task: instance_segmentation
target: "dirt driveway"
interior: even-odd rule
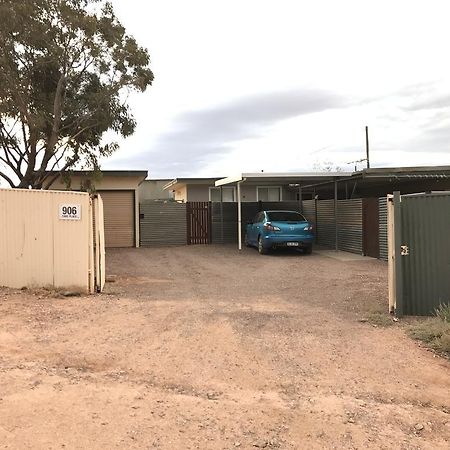
[[[177,248],[109,250],[107,257],[109,272],[118,275],[117,282],[108,284],[105,295],[82,298],[59,298],[45,291],[34,292],[0,289],[0,448],[91,449],[128,448],[199,449],[320,449],[324,448],[445,449],[450,448],[450,364],[406,337],[402,322],[386,329],[359,321],[369,312],[386,303],[386,264],[374,259],[339,261],[320,253],[306,256],[289,253],[263,257],[248,248],[239,256],[234,247],[194,246]]]

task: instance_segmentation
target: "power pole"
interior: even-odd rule
[[[366,140],[366,154],[367,168],[370,168],[369,151],[369,139],[368,130],[368,126],[365,126]]]

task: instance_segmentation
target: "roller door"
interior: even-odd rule
[[[98,191],[103,200],[104,211],[105,247],[135,247],[135,218],[134,191]]]

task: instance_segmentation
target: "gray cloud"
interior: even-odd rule
[[[174,122],[172,129],[161,136],[150,150],[134,156],[126,161],[120,161],[132,166],[148,167],[152,176],[179,176],[192,174],[195,170],[221,155],[228,153],[232,148],[233,143],[240,140],[259,137],[264,134],[267,128],[281,121],[295,117],[324,111],[349,106],[350,102],[337,95],[326,91],[304,89],[270,93],[252,96],[232,102],[213,108],[183,113]]]
[[[410,111],[415,111],[450,108],[450,92],[442,92],[436,82],[432,82],[424,83],[426,82],[405,87],[396,94],[400,99],[400,101],[405,103],[402,107],[403,110]]]
[[[422,98],[415,101],[406,106],[405,110],[414,111],[436,109],[444,109],[450,107],[450,94],[446,93],[448,94],[441,95],[434,95],[430,97],[426,98]]]
[[[411,141],[405,146],[404,150],[418,152],[448,153],[450,154],[450,122],[446,123],[426,129],[418,138],[413,141]]]

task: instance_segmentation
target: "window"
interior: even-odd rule
[[[235,188],[233,187],[223,187],[222,190],[223,202],[234,202],[235,200]],[[218,187],[210,187],[209,190],[209,200],[213,202],[220,202],[221,200],[221,195],[220,188]]]
[[[281,195],[281,187],[257,187],[257,201],[280,201],[282,200]]]
[[[268,213],[268,220],[276,222],[304,222],[307,220],[300,213],[288,211],[272,211]]]

